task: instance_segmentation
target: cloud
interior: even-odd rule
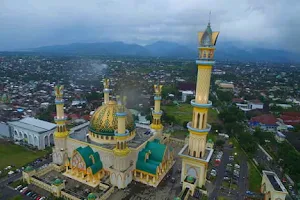
[[[196,42],[196,32],[204,29],[208,21],[208,12],[212,11],[211,21],[213,30],[221,30],[220,41],[235,41],[256,46],[289,49],[300,52],[300,41],[298,37],[300,30],[299,22],[300,4],[299,0],[275,0],[184,0],[142,0],[88,0],[84,1],[78,0],[53,0],[49,1],[33,0],[1,0],[0,5],[1,9],[0,16],[0,49],[4,50],[34,47],[43,45],[62,44],[77,42],[94,42],[108,40],[120,40],[126,42],[148,43],[152,41],[165,40],[186,44]]]

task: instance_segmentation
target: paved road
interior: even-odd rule
[[[17,191],[6,186],[2,186],[1,188],[0,186],[1,195],[0,200],[7,200],[15,196],[20,195],[22,196],[22,199],[27,200],[32,200],[31,198],[21,194]]]
[[[213,191],[210,195],[209,198],[211,200],[216,200],[219,194],[220,187],[222,183],[224,177],[225,169],[228,162],[229,164],[229,156],[231,153],[232,149],[228,147],[225,143],[223,151],[223,156],[220,164],[218,168],[216,169],[218,169],[217,174],[218,172],[217,177],[215,183],[214,182],[215,187]]]
[[[248,189],[248,170],[247,159],[245,155],[239,155],[240,165],[240,176],[238,182],[238,199],[244,200],[245,194]]]

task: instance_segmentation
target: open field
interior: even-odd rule
[[[43,156],[47,154],[47,151],[33,151],[21,146],[9,143],[5,141],[1,140],[0,141],[0,170],[1,170],[9,165],[15,165],[17,169],[33,161],[38,158]]]
[[[162,108],[167,116],[174,116],[177,124],[181,125],[184,123],[182,122],[191,121],[192,117],[192,109],[193,107],[189,104],[182,104],[178,105],[172,105],[162,106]],[[210,108],[208,112],[208,123],[216,123],[218,120],[218,115],[216,110],[212,108]]]

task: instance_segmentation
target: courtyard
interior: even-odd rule
[[[97,196],[99,197],[103,195],[106,192],[98,187],[94,187],[94,188],[75,180],[65,176],[61,173],[53,170],[49,172],[38,178],[42,179],[43,182],[50,184],[55,180],[58,179],[65,181],[65,187],[64,191],[76,197],[81,199],[81,198],[85,199],[88,195],[88,194],[92,192],[93,193]]]

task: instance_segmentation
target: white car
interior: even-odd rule
[[[20,191],[21,193],[29,188],[27,186],[25,187],[21,190]]]
[[[212,169],[210,174],[212,174],[210,175],[215,177],[217,175],[217,171],[214,169]]]

